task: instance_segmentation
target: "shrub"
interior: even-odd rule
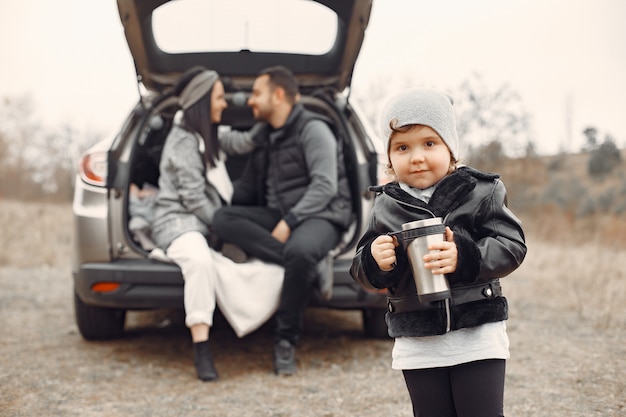
[[[585,189],[576,178],[571,178],[566,180],[560,179],[553,179],[544,189],[541,200],[545,204],[549,204],[554,203],[559,207],[573,212],[580,203],[581,199],[581,196],[585,195]]]
[[[592,198],[586,198],[579,206],[576,215],[580,217],[589,216],[595,213],[596,211],[596,201]]]
[[[598,180],[602,180],[614,170],[621,162],[621,154],[619,150],[612,139],[609,136],[602,144],[595,149],[591,151],[591,153],[588,165],[588,172],[591,177]]]

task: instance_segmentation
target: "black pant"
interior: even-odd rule
[[[248,254],[261,260],[284,266],[285,272],[279,307],[276,313],[276,340],[286,339],[295,345],[299,338],[302,327],[302,314],[317,279],[317,265],[340,240],[340,230],[330,222],[322,219],[312,218],[305,220],[292,230],[288,241],[284,244],[275,239],[270,233],[282,217],[279,211],[267,207],[249,206],[229,206],[221,209],[215,214],[213,227],[216,233],[222,240],[236,244]]]
[[[467,363],[450,367],[410,370],[404,370],[403,373],[412,402],[414,416],[419,417],[498,417],[503,416],[503,403],[505,372],[505,360],[497,359],[491,359]]]

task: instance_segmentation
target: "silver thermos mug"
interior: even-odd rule
[[[434,274],[429,270],[424,267],[424,263],[423,256],[429,253],[428,246],[433,243],[438,242],[443,242],[445,234],[445,227],[440,217],[414,221],[403,224],[401,234],[403,247],[406,249],[416,286],[420,302],[430,302],[450,298],[451,294],[449,284],[444,274]]]

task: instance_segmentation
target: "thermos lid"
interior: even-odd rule
[[[437,225],[442,224],[442,218],[440,217],[434,217],[436,218],[431,218],[420,220],[413,221],[406,223],[402,224],[402,230],[408,230],[417,228],[421,227]]]

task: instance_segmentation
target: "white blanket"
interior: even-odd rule
[[[213,256],[218,273],[218,280],[216,297],[218,306],[238,337],[242,337],[252,332],[260,327],[273,315],[277,308],[284,278],[284,267],[264,262],[257,259],[250,259],[245,263],[235,263],[218,252],[212,250]]]

